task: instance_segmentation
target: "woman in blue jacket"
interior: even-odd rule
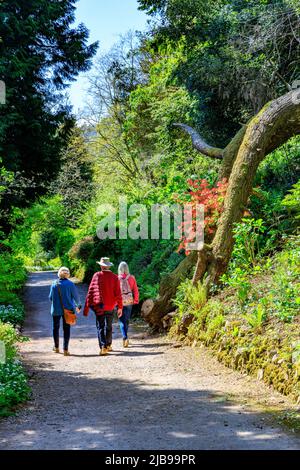
[[[69,349],[70,331],[71,327],[65,321],[63,308],[79,313],[81,308],[78,292],[74,283],[69,280],[70,272],[68,268],[62,266],[58,273],[58,280],[53,283],[51,287],[49,298],[51,302],[51,312],[53,320],[53,332],[54,346],[53,350],[55,353],[59,353],[59,333],[61,321],[61,317],[63,320],[64,344],[64,356],[70,356]],[[62,301],[61,302],[60,295],[61,294]]]

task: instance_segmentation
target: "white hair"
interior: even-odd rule
[[[124,261],[119,264],[118,271],[119,275],[124,274],[128,275],[129,273],[130,275],[128,264]]]
[[[61,267],[58,272],[58,277],[61,279],[65,279],[69,277],[70,276],[70,272],[69,268],[65,267]]]

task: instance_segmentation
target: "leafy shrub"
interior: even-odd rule
[[[42,248],[45,252],[50,252],[54,253],[55,251],[56,244],[57,240],[57,235],[55,231],[55,229],[50,228],[41,233],[40,238],[40,244]]]
[[[300,179],[292,188],[289,192],[289,194],[283,199],[282,204],[288,211],[291,216],[290,218],[293,223],[293,226],[299,228],[300,222]]]
[[[234,290],[232,299],[234,303],[233,310],[238,314],[245,314],[246,311],[249,322],[258,325],[270,317],[276,317],[280,320],[286,322],[291,322],[299,312],[300,298],[299,294],[300,290],[300,254],[299,237],[289,238],[289,243],[286,243],[284,250],[271,258],[261,260],[261,264],[256,266],[252,271],[246,271],[238,267],[231,269],[230,273],[222,277],[226,286],[231,286]]]
[[[191,210],[193,223],[191,224],[189,220],[183,222],[181,227],[183,235],[179,249],[185,249],[188,255],[187,247],[189,243],[193,243],[195,239],[195,229],[197,217],[198,217],[197,208],[200,204],[204,206],[204,213],[205,217],[204,222],[204,230],[207,241],[211,240],[217,228],[217,223],[221,213],[223,212],[223,206],[228,184],[226,178],[217,183],[215,187],[212,187],[206,179],[198,180],[189,179],[188,182],[190,189],[188,193],[189,197],[185,196],[185,199],[179,196],[175,197],[176,202],[182,204],[188,204]]]
[[[151,284],[145,284],[147,285],[143,285],[139,288],[140,300],[141,301],[148,299],[154,299],[158,296],[159,288],[159,284],[149,285]]]
[[[300,241],[299,236],[290,241],[290,246],[289,246],[275,257],[275,262],[273,280],[272,286],[269,293],[270,299],[270,303],[269,307],[274,315],[285,321],[292,321],[295,316],[299,314],[300,308]]]
[[[245,318],[250,326],[255,329],[260,328],[266,319],[267,317],[267,313],[265,308],[263,304],[259,303],[251,313],[245,314]]]
[[[240,266],[238,268],[243,268],[247,271],[256,265],[257,261],[260,257],[260,250],[262,242],[262,237],[266,229],[262,219],[256,220],[252,218],[243,218],[241,223],[235,224],[235,227],[233,231],[234,235],[235,243],[232,255],[234,265]]]
[[[6,350],[6,359],[9,360],[13,359],[16,355],[16,343],[17,343],[19,339],[19,335],[18,334],[12,325],[6,323],[2,323],[0,320],[0,341],[4,342],[4,343]]]
[[[8,416],[16,405],[24,401],[28,398],[30,389],[27,384],[27,378],[21,365],[16,359],[17,349],[16,344],[27,339],[21,338],[14,326],[22,323],[24,319],[24,308],[17,294],[23,285],[26,279],[26,271],[21,260],[17,259],[13,252],[0,252],[0,341],[4,343],[6,352],[6,364],[0,364],[0,416]]]
[[[28,339],[20,336],[12,325],[8,323],[2,323],[0,320],[0,341],[4,342],[6,353],[6,364],[0,364],[0,416],[6,416],[10,414],[13,407],[27,399],[29,395],[30,390],[27,384],[27,377],[20,363],[16,358],[17,351],[16,344],[21,341],[25,341]]]
[[[256,178],[256,183],[262,185],[263,189],[279,189],[284,192],[289,189],[292,185],[296,183],[300,176],[300,164],[299,166],[300,158],[300,139],[299,135],[289,140],[289,141],[281,147],[277,149],[265,158],[260,165],[258,171]]]
[[[182,282],[178,288],[174,302],[178,309],[178,314],[177,318],[180,320],[182,316],[188,313],[192,312],[195,317],[199,313],[206,303],[207,299],[207,293],[206,289],[200,281],[194,286],[190,280],[186,280]]]
[[[226,285],[236,289],[237,299],[240,306],[244,306],[247,300],[248,300],[248,296],[250,291],[250,284],[248,276],[242,268],[236,267],[234,270],[233,267],[230,271],[230,274],[226,274],[221,277],[222,282]]]
[[[11,305],[0,305],[0,320],[4,323],[10,323],[15,326],[16,325],[20,325],[23,323],[24,319],[24,308],[22,307],[17,308]]]
[[[71,259],[76,259],[80,260],[84,262],[87,262],[94,248],[94,238],[89,236],[82,239],[74,244],[69,252],[69,255]]]
[[[11,298],[15,296],[12,294],[22,287],[26,279],[26,272],[23,265],[22,261],[15,258],[12,254],[8,253],[0,253],[0,303],[6,304],[7,303],[11,303]]]
[[[299,349],[300,345],[298,324],[281,324],[276,320],[265,322],[266,306],[262,303],[250,317],[250,313],[246,316],[233,313],[230,305],[215,299],[208,302],[202,310],[201,314],[189,325],[185,340],[187,344],[200,342],[212,348],[219,360],[228,366],[238,370],[256,375],[262,371],[264,381],[279,391],[299,401],[300,394],[299,383],[300,359]],[[172,326],[172,333],[177,331]]]
[[[0,365],[0,416],[9,416],[13,407],[25,401],[29,398],[30,389],[27,383],[27,377],[21,364],[17,361],[9,360],[6,364]]]

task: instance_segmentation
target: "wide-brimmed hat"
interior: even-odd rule
[[[113,266],[113,263],[110,262],[110,258],[106,257],[102,257],[100,261],[97,261],[97,265],[98,264],[101,266],[105,267],[109,267]]]

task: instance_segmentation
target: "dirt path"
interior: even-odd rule
[[[31,342],[22,346],[22,354],[26,365],[30,372],[33,395],[31,402],[16,415],[0,422],[0,449],[100,449],[107,450],[138,449],[300,449],[300,438],[286,432],[270,421],[268,415],[258,411],[253,403],[286,408],[290,406],[287,400],[255,380],[241,375],[222,366],[204,349],[174,348],[172,343],[162,337],[148,337],[140,326],[132,334],[131,349],[123,351],[117,324],[114,328],[114,351],[109,357],[99,357],[93,314],[87,320],[81,317],[77,327],[73,329],[70,349],[72,356],[68,358],[52,353],[51,322],[47,297],[50,283],[56,276],[52,273],[35,273],[28,279],[26,295],[27,316],[24,333],[31,337]],[[84,285],[79,287],[83,298],[85,293]]]

